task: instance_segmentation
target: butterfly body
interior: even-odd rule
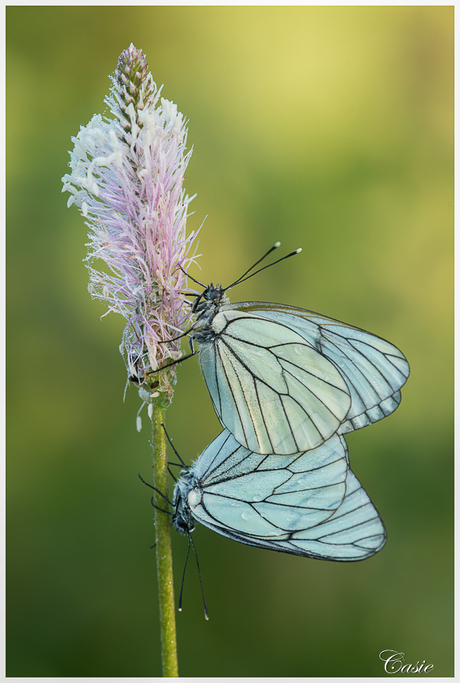
[[[175,510],[172,522],[180,533],[191,533],[197,521],[222,535],[248,545],[320,559],[347,561],[366,559],[382,548],[386,540],[385,528],[374,506],[349,467],[348,452],[344,438],[336,435],[316,449],[291,456],[269,456],[253,453],[239,444],[228,430],[224,430],[205,450],[191,468],[182,473],[175,487],[173,502]]]
[[[175,527],[178,532],[185,535],[193,531],[195,526],[188,499],[189,493],[195,489],[197,485],[196,479],[192,472],[190,470],[182,472],[175,488],[173,498],[173,506],[176,510],[173,514],[172,521]]]

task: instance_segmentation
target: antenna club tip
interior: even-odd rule
[[[281,243],[282,242],[277,241],[279,242],[276,242],[273,246],[273,248],[277,248],[280,247]]]
[[[299,254],[298,253],[302,252],[302,248],[298,248],[295,252],[295,253]]]
[[[178,607],[178,611],[181,612],[182,612],[182,607]]]
[[[208,621],[209,621],[209,615],[207,614],[205,614],[205,620]]]

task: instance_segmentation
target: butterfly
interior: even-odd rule
[[[386,542],[385,527],[376,509],[349,466],[348,450],[344,437],[336,434],[317,448],[291,456],[263,455],[252,452],[241,445],[228,430],[223,430],[207,447],[192,466],[182,472],[175,486],[173,497],[174,511],[172,521],[177,531],[190,536],[196,521],[224,536],[248,545],[324,560],[351,561],[366,559],[380,550]]]
[[[369,332],[308,310],[281,304],[261,302],[230,303],[225,292],[257,273],[246,275],[280,244],[276,243],[265,255],[235,282],[225,288],[212,284],[205,288],[194,300],[192,310],[198,317],[187,334],[199,344],[199,363],[216,413],[223,427],[229,430],[240,444],[253,453],[287,455],[315,449],[336,434],[342,434],[364,427],[389,415],[397,408],[401,400],[400,390],[409,376],[410,368],[405,356],[396,346]],[[297,250],[269,266],[302,251]]]

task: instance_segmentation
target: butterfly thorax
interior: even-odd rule
[[[173,505],[175,509],[173,514],[172,521],[177,531],[185,535],[194,530],[194,522],[188,499],[190,492],[197,490],[198,486],[197,482],[191,471],[187,471],[182,474],[176,484],[173,496]]]
[[[198,317],[193,326],[192,331],[190,336],[199,343],[205,343],[210,341],[213,335],[212,324],[215,317],[219,312],[224,304],[228,303],[228,298],[220,285],[215,286],[211,283],[201,294],[196,297],[192,307],[192,312],[197,313]]]

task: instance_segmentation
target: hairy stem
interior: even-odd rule
[[[156,492],[154,493],[155,513],[156,543],[157,569],[162,659],[162,669],[164,677],[178,677],[178,669],[175,610],[170,525],[170,516],[161,511],[167,508],[166,501]],[[159,406],[153,402],[152,427],[153,466],[154,480],[154,486],[168,498],[168,476],[165,434],[162,427],[165,417],[165,409]]]

